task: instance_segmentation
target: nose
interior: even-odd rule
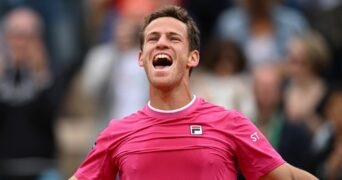
[[[162,36],[158,39],[157,46],[157,48],[162,49],[167,48],[169,46],[169,42],[166,36],[164,35]]]

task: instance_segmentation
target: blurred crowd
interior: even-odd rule
[[[338,0],[160,0],[0,0],[0,180],[54,180],[65,179],[73,173],[89,151],[96,137],[109,121],[121,118],[141,108],[148,100],[148,82],[143,69],[137,65],[139,48],[138,37],[143,17],[153,10],[167,4],[175,4],[186,8],[197,23],[201,31],[201,58],[199,67],[195,69],[191,76],[191,90],[198,96],[229,109],[237,109],[244,113],[265,135],[287,162],[311,172],[321,179],[342,179],[342,87],[341,80],[342,64],[342,2]]]

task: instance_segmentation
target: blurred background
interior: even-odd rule
[[[53,180],[66,179],[72,175],[90,150],[98,134],[111,119],[115,120],[138,110],[148,101],[148,83],[143,70],[137,65],[138,53],[138,34],[144,16],[153,10],[167,4],[174,4],[184,7],[196,21],[201,31],[201,62],[191,76],[191,87],[194,94],[207,100],[230,109],[237,109],[247,115],[261,130],[286,161],[312,173],[321,179],[342,179],[342,88],[341,84],[342,38],[342,9],[341,0],[141,0],[0,0],[0,180]]]

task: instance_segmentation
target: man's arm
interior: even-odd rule
[[[287,163],[286,163],[282,165],[273,170],[259,179],[264,180],[276,180],[280,179],[293,180],[315,180],[319,179],[317,178],[311,174],[305,171],[295,167]]]

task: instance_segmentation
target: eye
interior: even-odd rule
[[[146,39],[148,43],[149,42],[153,42],[158,41],[158,37],[156,36],[150,36]]]
[[[180,42],[182,40],[180,38],[176,36],[172,36],[171,38],[170,36],[170,40],[174,42]]]

